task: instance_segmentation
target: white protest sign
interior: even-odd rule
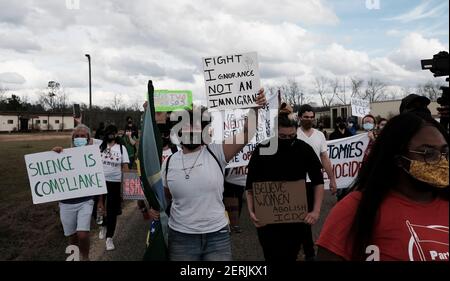
[[[370,113],[370,105],[369,101],[361,99],[355,98],[351,98],[352,115],[354,116],[363,117]]]
[[[246,53],[202,58],[205,80],[205,85],[209,111],[218,110],[244,108],[257,107],[256,100],[257,94],[260,88],[260,78],[257,54],[255,51],[250,53]]]
[[[276,94],[266,94],[267,103],[266,106],[258,110],[258,124],[257,133],[248,144],[246,144],[242,150],[231,160],[227,166],[229,168],[243,166],[247,165],[250,159],[251,155],[257,144],[274,136],[274,132],[275,118],[278,111],[278,100]],[[237,109],[233,110],[217,111],[211,113],[212,118],[212,122],[211,126],[213,129],[212,141],[215,143],[220,143],[225,139],[233,135],[239,134],[243,130],[245,122],[245,117],[248,113],[248,110]]]
[[[329,141],[327,142],[328,152],[334,174],[336,178],[337,188],[348,188],[356,178],[358,174],[362,164],[363,157],[369,143],[369,138],[367,133],[364,133],[350,137]],[[326,173],[324,173],[325,189],[329,189],[329,181]]]
[[[36,204],[88,196],[103,194],[107,193],[106,184],[104,176],[103,167],[98,147],[94,145],[67,149],[65,149],[60,154],[52,151],[25,155],[25,159],[32,195],[33,203]]]

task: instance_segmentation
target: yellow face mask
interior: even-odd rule
[[[429,164],[425,162],[414,160],[408,159],[410,162],[410,167],[408,173],[412,176],[418,180],[439,188],[445,188],[449,186],[449,163],[447,159],[443,159],[437,164]]]

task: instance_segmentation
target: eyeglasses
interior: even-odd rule
[[[446,159],[448,162],[449,157],[449,153],[448,151],[444,152],[434,149],[426,149],[423,151],[419,151],[409,150],[409,152],[422,155],[424,160],[427,164],[439,164],[442,159]]]
[[[77,138],[86,138],[89,136],[85,135],[82,135],[76,134],[72,137]]]

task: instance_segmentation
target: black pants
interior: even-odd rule
[[[302,223],[287,223],[285,224],[271,224],[258,228],[257,229],[258,238],[263,250],[265,260],[270,262],[273,261],[277,262],[282,261],[296,261],[301,247],[301,242],[306,230],[306,224]]]
[[[224,184],[224,191],[223,196],[229,198],[238,198],[238,205],[239,211],[238,209],[239,214],[239,218],[240,217],[242,209],[243,203],[243,195],[245,187],[243,186],[233,184],[225,181]]]
[[[307,224],[305,224],[305,231],[303,236],[302,237],[301,246],[302,244],[304,254],[306,259],[315,257],[314,242],[312,234],[312,229],[311,225]],[[314,202],[314,188],[311,183],[312,182],[307,182],[306,185],[307,198],[308,206],[308,212],[311,212],[313,210]]]
[[[113,238],[117,222],[117,217],[121,212],[121,182],[112,182],[106,181],[107,188],[106,201],[106,217],[105,217],[102,225],[107,227],[107,231],[106,236],[108,238]]]

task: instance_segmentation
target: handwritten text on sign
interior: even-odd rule
[[[103,194],[107,193],[106,186],[100,154],[98,147],[93,145],[89,145],[82,147],[65,149],[60,153],[52,152],[47,152],[25,155],[25,160],[31,188],[33,203],[36,204],[88,196]]]
[[[184,110],[188,110],[192,109],[192,92],[187,90],[155,90],[154,94],[155,112],[165,112],[186,109]]]
[[[356,98],[352,98],[351,101],[352,111],[352,115],[354,116],[363,117],[370,113],[370,105],[369,101],[361,99]]]
[[[364,133],[350,137],[329,141],[327,142],[328,152],[334,174],[336,178],[337,188],[348,188],[357,176],[361,167],[364,154],[369,142],[368,134]],[[326,173],[324,173],[325,187],[327,190],[329,181]]]
[[[275,118],[277,114],[278,102],[277,95],[268,93],[266,97],[268,103],[262,108],[258,110],[258,121],[257,132],[250,142],[243,147],[239,153],[234,156],[227,166],[228,168],[248,165],[250,159],[253,151],[256,147],[258,143],[270,138],[274,135]],[[225,139],[238,134],[244,130],[245,118],[248,114],[248,110],[236,109],[232,110],[228,110],[215,112],[211,112],[213,133],[212,139],[214,143],[222,143]]]
[[[208,110],[217,110],[243,108],[256,107],[256,100],[257,94],[260,88],[260,79],[257,54],[256,52],[203,58],[203,64],[208,105]]]
[[[269,182],[257,182],[253,183],[253,190],[255,213],[256,217],[264,224],[285,223],[303,222],[308,210],[306,192],[305,181],[303,180],[292,182],[283,182],[279,181]]]
[[[145,196],[143,190],[140,178],[138,175],[137,171],[131,171],[127,172],[123,173],[122,185],[123,199],[128,200],[145,200]]]

